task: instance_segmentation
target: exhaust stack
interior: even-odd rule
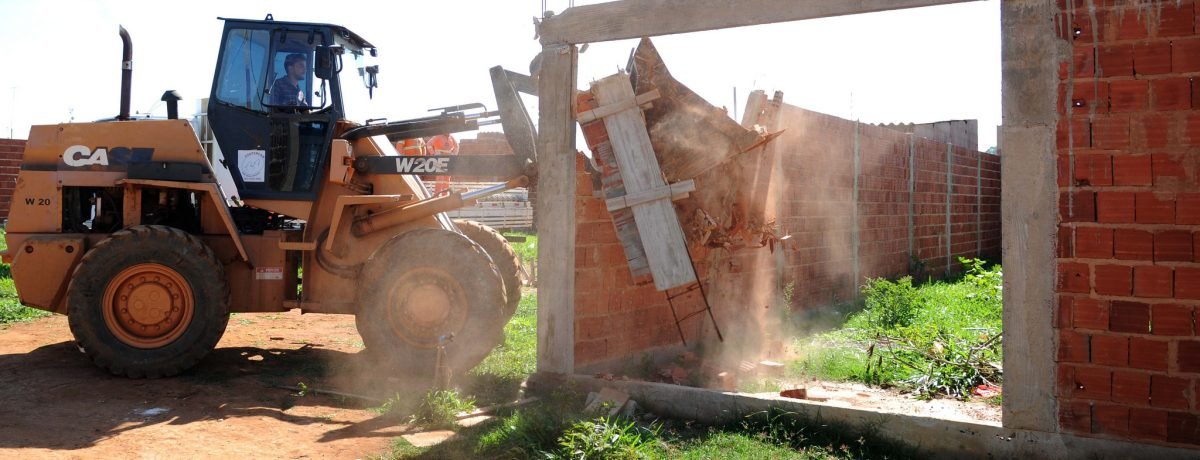
[[[119,26],[119,33],[123,42],[122,63],[122,70],[120,111],[117,117],[118,120],[130,120],[130,102],[131,84],[132,62],[132,44],[129,34],[123,26]]]

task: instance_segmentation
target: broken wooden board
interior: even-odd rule
[[[656,289],[660,291],[696,282],[695,273],[681,226],[670,201],[656,200],[632,206],[634,219],[642,241]],[[645,119],[640,109],[635,106],[603,118],[604,123],[627,194],[634,195],[667,186],[652,146]],[[600,107],[637,99],[628,75],[622,72],[592,83],[592,91]]]

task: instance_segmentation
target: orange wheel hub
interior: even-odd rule
[[[460,283],[445,271],[433,268],[419,268],[405,274],[395,282],[394,287],[389,295],[388,323],[393,332],[412,345],[422,348],[434,348],[438,346],[441,337],[451,333],[460,333],[467,319],[468,308],[467,297]]]
[[[133,347],[147,349],[164,346],[175,340],[188,328],[194,314],[194,300],[189,284],[174,270],[158,263],[145,263],[129,267],[117,274],[109,283],[104,294],[102,307],[107,328],[122,342]]]

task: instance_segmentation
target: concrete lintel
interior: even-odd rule
[[[565,386],[584,391],[598,391],[602,388],[614,388],[626,393],[643,408],[653,414],[672,418],[692,420],[705,424],[720,424],[739,420],[747,415],[774,407],[823,420],[871,428],[878,435],[914,446],[930,458],[1057,459],[1103,459],[1154,458],[1158,460],[1196,458],[1195,450],[1132,443],[1128,442],[1026,430],[1016,430],[994,425],[956,421],[826,405],[809,401],[771,398],[658,383],[631,381],[610,381],[582,375],[560,376],[536,374],[528,382],[534,391],[554,389]]]

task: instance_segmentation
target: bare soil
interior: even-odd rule
[[[59,315],[0,328],[0,458],[358,458],[383,452],[390,439],[408,431],[393,420],[381,418],[363,408],[380,405],[378,401],[296,392],[278,388],[302,383],[309,388],[324,388],[380,397],[392,394],[403,384],[368,361],[350,315],[302,315],[292,312],[279,314],[238,314],[233,317],[219,346],[195,368],[177,377],[152,380],[134,380],[113,376],[95,366],[75,347],[65,317]]]

